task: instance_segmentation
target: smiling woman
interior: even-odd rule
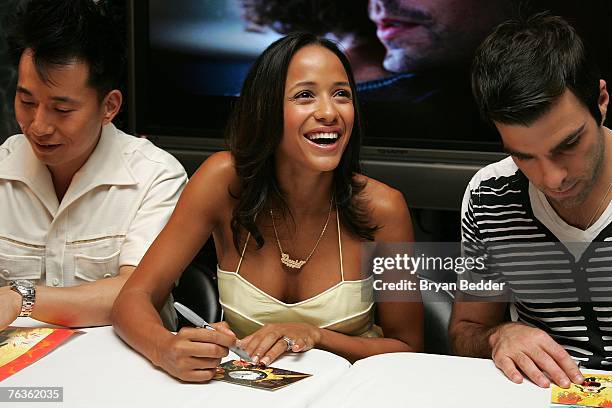
[[[280,164],[291,164],[292,150],[301,150],[304,160],[299,165],[309,167],[316,171],[331,171],[337,166],[350,138],[354,120],[354,108],[351,89],[347,76],[342,65],[332,52],[321,47],[312,45],[300,49],[294,56],[289,66],[285,87],[284,118],[284,134],[278,154]]]
[[[193,176],[168,224],[124,288],[114,306],[113,320],[119,334],[134,348],[174,376],[189,381],[210,380],[220,359],[239,336],[241,345],[255,361],[268,365],[286,351],[303,352],[317,346],[354,360],[378,353],[422,350],[422,305],[418,302],[374,304],[372,276],[361,274],[361,244],[366,241],[413,241],[412,224],[402,193],[359,173],[360,123],[354,80],[347,59],[333,43],[310,34],[295,33],[276,41],[259,57],[248,74],[228,128],[231,151],[218,153],[209,158]],[[212,233],[217,251],[220,300],[227,322],[218,324],[216,332],[184,328],[175,336],[164,329],[153,307],[159,307],[186,266]],[[380,327],[373,324],[376,309]]]

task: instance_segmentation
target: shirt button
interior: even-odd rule
[[[0,273],[1,273],[3,277],[8,279],[10,275],[10,274],[9,270],[5,269],[3,269]]]
[[[54,286],[58,286],[59,284],[59,280],[58,278],[54,278],[52,281],[52,285]]]
[[[109,273],[107,273],[102,277],[106,278],[110,278],[112,275]]]

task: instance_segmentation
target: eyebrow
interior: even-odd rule
[[[51,98],[51,99],[57,102],[67,103],[72,104],[78,105],[80,102],[72,98],[65,96],[55,96]],[[21,86],[17,86],[17,92],[25,94],[29,96],[33,96],[32,92],[25,88]]]
[[[573,131],[568,135],[558,144],[548,152],[553,155],[562,151],[566,149],[570,143],[574,142],[576,138],[584,132],[586,125],[584,122],[583,124]],[[530,154],[521,152],[508,148],[504,144],[503,148],[504,152],[510,155],[517,156],[515,157],[529,158],[534,157]]]
[[[550,151],[551,155],[552,154],[558,153],[564,150],[582,134],[586,126],[587,125],[583,123],[580,127],[576,129],[565,138],[565,139],[552,149]]]
[[[298,87],[310,87],[315,86],[318,84],[316,82],[312,81],[302,81],[293,85],[290,89],[291,90]],[[339,81],[332,84],[335,86],[350,86],[349,82],[345,81]]]

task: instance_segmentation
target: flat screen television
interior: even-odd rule
[[[511,13],[545,9],[564,16],[574,25],[596,51],[604,77],[610,80],[611,26],[609,19],[611,6],[608,0],[577,2],[573,0],[536,1],[504,0],[429,1],[423,0],[278,0],[136,0],[131,2],[132,60],[134,72],[132,85],[131,128],[136,134],[213,139],[222,139],[227,119],[247,71],[261,51],[284,33],[294,30],[308,30],[338,40],[350,58],[357,76],[365,130],[364,145],[393,149],[409,148],[472,151],[501,151],[497,133],[480,120],[471,96],[469,80],[469,65],[475,47],[495,24]]]

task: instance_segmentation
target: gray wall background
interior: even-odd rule
[[[6,21],[15,11],[20,0],[0,0],[0,144],[9,136],[18,132],[18,127],[14,118],[14,105],[13,101],[14,97],[16,78],[16,73],[8,55],[8,47],[6,41]]]

